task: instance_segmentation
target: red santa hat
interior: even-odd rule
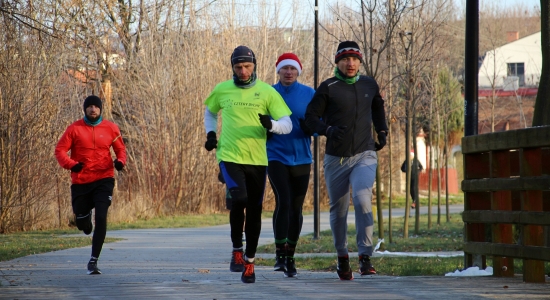
[[[302,65],[298,57],[293,53],[283,53],[278,59],[276,63],[276,68],[277,74],[281,68],[289,65],[295,67],[298,71],[298,75],[301,75],[302,71]]]

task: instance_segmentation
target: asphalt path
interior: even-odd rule
[[[90,246],[28,256],[0,263],[0,299],[228,299],[435,299],[486,299],[490,298],[533,299],[548,299],[550,294],[549,284],[525,284],[520,277],[515,278],[422,276],[407,277],[391,276],[361,276],[356,273],[354,281],[340,281],[334,272],[311,272],[299,269],[297,278],[284,278],[281,272],[274,272],[271,267],[256,266],[256,284],[245,284],[240,281],[241,274],[229,272],[230,250],[229,225],[200,228],[152,229],[109,231],[106,236],[124,238],[118,242],[105,244],[99,263],[102,275],[86,275],[86,264],[90,254]],[[272,235],[271,220],[264,220],[260,243],[272,243]],[[313,215],[306,215],[304,219],[303,234],[313,233]],[[328,214],[322,213],[321,218],[321,230],[328,229]],[[453,206],[451,211],[460,212],[462,206]],[[395,208],[392,215],[399,216],[401,211]]]

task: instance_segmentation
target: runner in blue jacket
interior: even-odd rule
[[[297,275],[294,258],[295,249],[301,232],[303,219],[302,208],[309,184],[312,156],[310,147],[312,134],[301,129],[306,109],[315,92],[311,87],[301,84],[296,80],[302,71],[302,66],[298,57],[292,53],[283,53],[276,62],[276,68],[279,78],[279,82],[273,86],[281,95],[292,112],[290,116],[293,125],[292,130],[289,134],[283,135],[274,134],[267,140],[268,168],[268,175],[275,197],[276,204],[273,216],[273,226],[276,249],[276,261],[274,271],[284,271],[285,277],[293,277]]]

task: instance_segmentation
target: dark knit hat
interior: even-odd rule
[[[102,110],[102,102],[100,98],[94,95],[90,95],[92,96],[88,96],[84,101],[84,102],[83,106],[84,112],[88,106],[93,105],[94,105]]]
[[[237,46],[239,47],[235,48],[231,56],[231,64],[232,66],[238,63],[249,62],[256,64],[256,59],[254,54],[252,50],[246,46]]]
[[[343,41],[345,42],[341,42],[338,46],[338,49],[335,55],[335,63],[336,63],[343,58],[352,56],[358,58],[362,63],[363,61],[363,56],[361,51],[357,43],[353,41]]]

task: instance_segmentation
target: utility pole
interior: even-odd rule
[[[314,234],[313,239],[318,240],[320,237],[320,201],[319,197],[320,191],[319,156],[320,154],[319,137],[314,135],[314,200],[313,198],[314,204]],[[315,7],[314,11],[315,15],[314,42],[314,89],[317,89],[318,85],[318,0],[315,0]]]

